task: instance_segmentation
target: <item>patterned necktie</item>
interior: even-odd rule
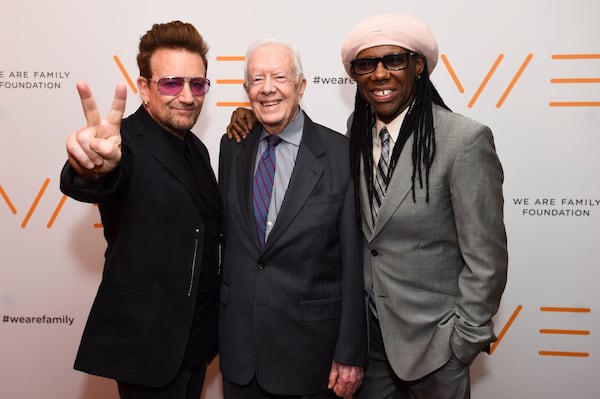
[[[375,222],[377,218],[379,209],[382,203],[389,181],[388,176],[390,149],[390,136],[386,127],[383,127],[379,133],[381,141],[381,155],[377,167],[375,177],[375,189],[373,194],[372,211],[373,221]]]
[[[266,224],[270,201],[272,193],[275,172],[276,160],[275,147],[280,143],[282,139],[276,135],[266,135],[266,139],[267,146],[260,159],[255,175],[253,185],[253,207],[259,239],[263,245],[265,242],[265,236]]]
[[[382,203],[389,182],[388,179],[390,144],[390,136],[386,127],[383,127],[379,133],[381,144],[381,153],[375,175],[375,189],[373,194],[372,211],[373,222],[375,223],[378,215],[378,211]],[[368,291],[368,307],[372,315],[377,319],[378,319],[377,311],[375,301],[375,295],[373,286],[371,286]]]

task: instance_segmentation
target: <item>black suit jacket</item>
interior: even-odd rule
[[[300,395],[326,390],[332,360],[349,365],[364,365],[366,361],[366,327],[363,289],[361,240],[355,213],[354,191],[350,173],[347,138],[310,120],[306,115],[304,128],[295,166],[277,220],[264,247],[259,244],[252,208],[252,182],[257,148],[261,127],[257,125],[241,145],[224,137],[221,142],[219,183],[224,204],[224,225],[225,229],[220,313],[219,318],[220,364],[223,376],[234,383],[244,385],[256,377],[258,384],[269,393]]]
[[[216,353],[216,303],[219,282],[218,247],[218,232],[209,230],[206,222],[210,212],[220,212],[220,207],[216,184],[205,146],[190,132],[192,142],[200,156],[196,166],[206,168],[211,186],[201,188],[213,194],[202,200],[178,153],[174,151],[169,135],[141,107],[135,114],[123,120],[121,128],[123,156],[119,167],[98,185],[87,185],[78,180],[69,164],[64,166],[61,177],[61,191],[77,200],[98,203],[107,243],[103,276],[85,328],[75,363],[76,369],[126,382],[150,386],[162,386],[172,379],[184,361],[195,310],[203,323],[202,340],[189,362],[199,364],[213,358]]]

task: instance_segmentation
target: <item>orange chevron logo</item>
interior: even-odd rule
[[[496,104],[496,108],[500,108],[504,103],[534,56],[532,54],[528,54],[523,62],[506,88]],[[492,66],[475,92],[468,104],[468,108],[472,108],[489,82],[504,58],[504,54],[500,54],[496,59]],[[448,58],[444,53],[440,57],[454,82],[458,90],[461,94],[465,92],[464,88],[457,74],[451,64]]]
[[[30,221],[45,193],[50,182],[50,178],[46,178],[44,181],[32,203],[29,207],[21,224],[21,228],[25,229],[28,225]],[[68,197],[66,195],[62,195],[46,225],[48,229],[52,228],[56,220],[62,209],[64,204]],[[18,213],[17,209],[7,193],[0,184],[0,195],[13,215],[17,215]],[[94,224],[94,227],[101,228],[102,224]]]

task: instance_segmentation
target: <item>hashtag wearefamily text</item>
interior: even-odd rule
[[[74,318],[67,315],[59,316],[50,316],[46,315],[36,316],[16,316],[4,314],[3,317],[3,323],[14,324],[65,324],[70,326],[74,323]]]
[[[354,85],[355,81],[348,77],[324,77],[319,75],[315,75],[312,80],[314,85]]]

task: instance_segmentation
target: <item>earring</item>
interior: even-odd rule
[[[149,102],[147,99],[145,102],[144,100],[144,105],[147,106],[148,106]]]

